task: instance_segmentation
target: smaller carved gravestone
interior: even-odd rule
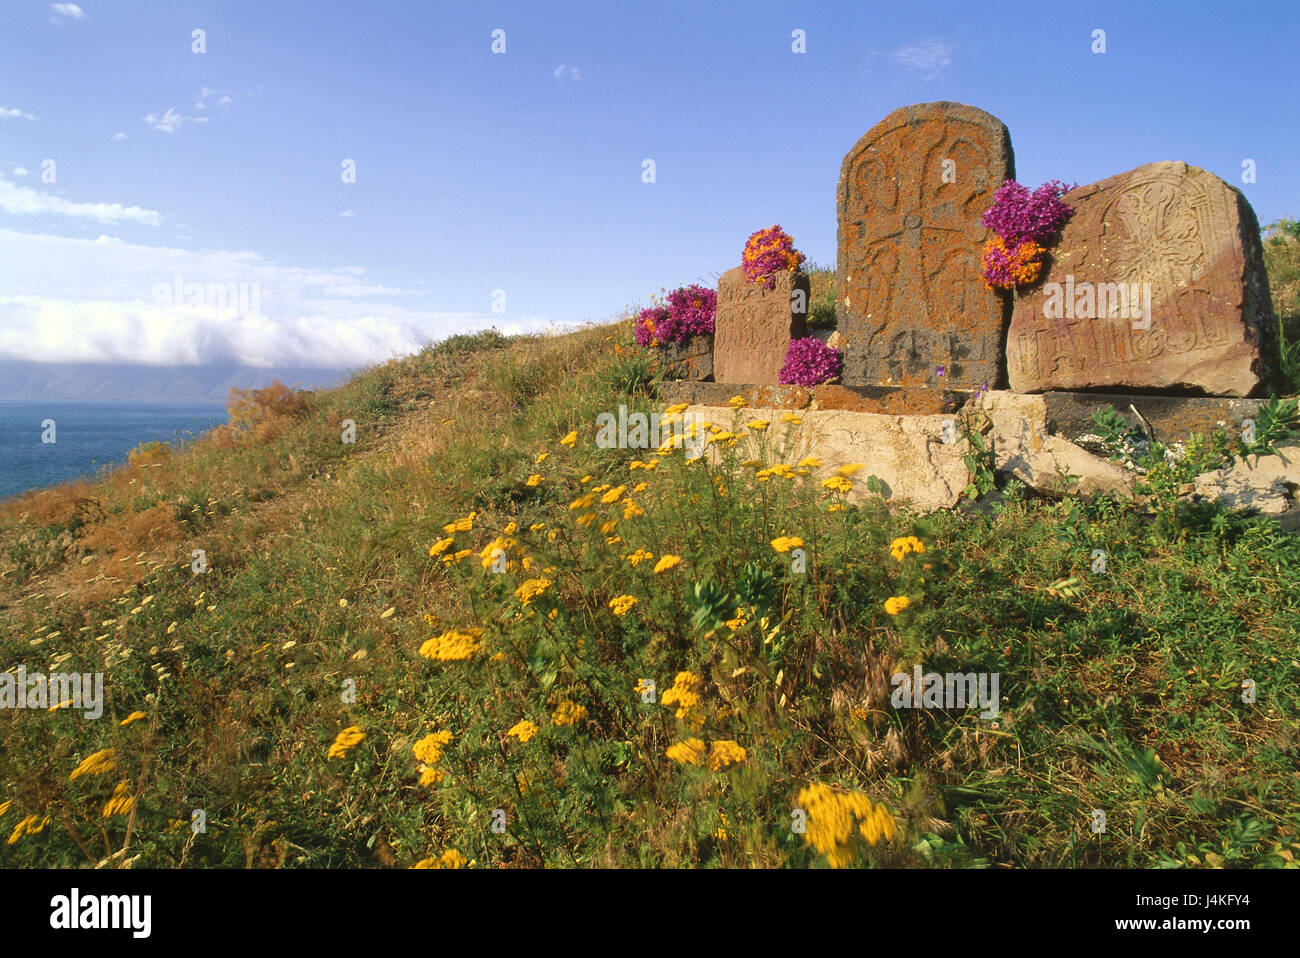
[[[742,266],[726,271],[719,280],[715,324],[713,364],[714,379],[718,382],[753,384],[777,384],[790,341],[807,336],[806,319],[810,280],[805,274],[789,270],[780,270],[773,275],[774,288],[768,290],[763,283],[749,281]]]
[[[1018,392],[1124,386],[1140,389],[1198,388],[1212,395],[1247,396],[1267,387],[1274,347],[1272,310],[1255,214],[1242,194],[1214,175],[1181,162],[1160,161],[1065,193],[1063,199],[1074,208],[1040,285],[1017,296],[1007,342],[1009,385]]]
[[[864,385],[934,385],[936,367],[945,367],[947,384],[999,386],[1006,301],[983,284],[981,249],[991,234],[979,222],[1003,182],[1015,176],[1009,131],[996,117],[974,107],[943,101],[896,109],[863,136],[844,159],[837,191],[838,239],[838,326],[844,353],[843,382]]]

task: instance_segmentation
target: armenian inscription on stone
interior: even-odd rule
[[[945,367],[944,384],[998,387],[1007,311],[1006,299],[983,285],[980,255],[990,233],[979,222],[999,186],[1015,172],[1008,128],[989,113],[960,103],[939,102],[900,108],[869,130],[844,158],[837,193],[838,227],[839,332],[844,353],[845,384],[934,384],[936,367]]]
[[[1113,386],[1141,388],[1196,388],[1212,395],[1247,396],[1263,388],[1270,373],[1272,313],[1255,215],[1242,194],[1212,174],[1180,162],[1153,163],[1066,193],[1062,198],[1074,208],[1040,285],[1017,294],[1007,341],[1008,372],[1011,388],[1018,392]]]

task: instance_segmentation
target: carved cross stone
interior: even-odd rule
[[[845,158],[837,191],[838,219],[839,332],[845,351],[844,382],[852,384],[1001,384],[1001,358],[1007,303],[983,285],[980,253],[990,234],[978,222],[1003,180],[1015,177],[1009,133],[1002,123],[982,110],[960,104],[940,102],[897,109],[863,136]],[[936,379],[935,368],[944,367],[945,377]]]

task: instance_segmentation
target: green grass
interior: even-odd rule
[[[679,451],[597,449],[592,427],[599,412],[661,409],[629,322],[558,337],[462,336],[308,398],[302,412],[222,448],[201,440],[154,467],[141,461],[94,484],[29,496],[0,507],[0,668],[106,672],[105,718],[91,722],[68,710],[0,712],[0,867],[87,867],[113,855],[138,867],[404,867],[455,849],[477,867],[694,866],[823,867],[827,857],[791,826],[801,791],[814,782],[863,793],[892,812],[895,838],[851,848],[858,864],[901,867],[1291,867],[1300,848],[1300,781],[1295,774],[1300,710],[1300,539],[1267,520],[1184,506],[1152,515],[1129,503],[1032,498],[1015,486],[989,514],[961,510],[922,517],[874,503],[852,506],[808,477],[761,474],[723,446],[723,464],[687,463]],[[996,720],[961,709],[893,709],[889,677],[920,662],[926,671],[998,672],[1002,704]],[[667,749],[688,739],[738,743],[746,757],[724,768],[678,764]],[[717,424],[728,431],[765,417],[763,463],[789,462],[778,416],[739,410]],[[456,630],[479,648],[465,661],[421,657],[423,643]],[[445,730],[437,784],[422,784],[415,743]],[[681,714],[661,701],[683,672],[699,678],[700,701]],[[80,761],[112,747],[116,769],[69,780]],[[101,814],[118,783],[137,799],[133,816]],[[340,758],[327,755],[339,732],[356,726],[366,737]],[[770,543],[782,535],[802,538],[806,569]],[[892,558],[891,541],[912,535],[926,551]],[[586,711],[575,725],[553,722],[566,701]],[[527,743],[505,734],[525,719],[540,729]],[[3,843],[26,815],[48,825]],[[536,578],[549,583],[525,605],[517,589]],[[892,617],[883,602],[903,594],[911,604]],[[356,443],[339,441],[345,419],[356,422]],[[1105,833],[1090,831],[1093,809],[1106,812]],[[206,831],[191,832],[192,810],[204,809]],[[1255,681],[1256,703],[1242,702],[1242,680]],[[191,571],[195,549],[206,552],[208,572]],[[637,600],[622,616],[609,603],[624,595]],[[644,678],[657,684],[653,703],[637,689]],[[1106,552],[1106,572],[1092,572],[1096,549]],[[507,565],[493,573],[494,541]],[[472,529],[446,532],[473,512]],[[683,561],[655,574],[665,554]]]

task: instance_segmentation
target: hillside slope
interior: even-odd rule
[[[1191,506],[1149,516],[1117,503],[1036,500],[1013,486],[989,515],[964,510],[921,518],[875,505],[853,507],[782,459],[780,418],[741,410],[726,428],[761,430],[771,443],[763,463],[686,463],[680,450],[597,449],[597,414],[658,407],[627,323],[550,338],[461,337],[363,374],[344,387],[245,411],[246,430],[215,435],[177,453],[149,447],[111,477],[31,494],[0,506],[0,670],[104,672],[104,717],[90,721],[70,708],[0,710],[0,866],[446,866],[1115,866],[1293,865],[1300,848],[1300,785],[1296,777],[1300,540],[1261,520]],[[962,707],[895,709],[890,676],[921,664],[925,671],[997,674],[1000,702],[994,719]],[[1107,550],[1107,572],[1091,572],[1093,548]],[[1242,702],[1242,679],[1253,680],[1258,701]]]

